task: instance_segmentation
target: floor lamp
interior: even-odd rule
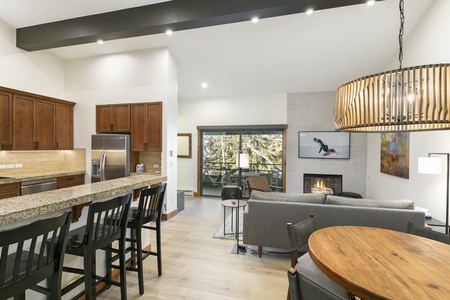
[[[231,252],[233,254],[245,254],[246,250],[245,246],[239,244],[239,227],[240,203],[241,193],[240,189],[242,184],[242,168],[249,168],[249,154],[242,153],[242,131],[239,137],[239,149],[236,160],[236,165],[238,169],[237,196],[237,201],[236,224],[236,230],[235,234],[236,238],[236,243],[233,248]]]
[[[423,174],[442,174],[441,167],[442,165],[440,157],[432,157],[432,155],[445,156],[447,165],[446,172],[446,203],[445,226],[445,233],[448,234],[449,232],[449,183],[450,153],[429,153],[427,157],[419,157],[418,164],[418,173]]]

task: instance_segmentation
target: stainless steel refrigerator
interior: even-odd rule
[[[126,134],[93,134],[91,141],[91,147],[92,169],[91,182],[95,182],[118,178],[125,177],[130,175],[130,136]]]

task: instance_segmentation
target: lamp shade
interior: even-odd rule
[[[376,132],[391,131],[415,131],[445,129],[450,128],[450,74],[450,64],[430,65],[418,66],[397,70],[393,70],[364,77],[354,80],[339,87],[336,93],[336,98],[334,110],[334,118],[338,129],[346,131]]]
[[[245,153],[238,153],[237,156],[236,163],[236,167],[241,168],[249,168],[249,154]]]
[[[442,165],[441,162],[441,158],[437,157],[419,157],[418,160],[418,173],[423,174],[441,174],[441,169]]]

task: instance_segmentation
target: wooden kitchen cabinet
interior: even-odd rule
[[[34,120],[34,112],[35,100],[31,98],[18,95],[13,96],[13,137],[12,150],[35,150],[35,144],[34,133],[35,129]]]
[[[20,183],[11,183],[7,184],[4,184],[0,185],[0,199],[3,199],[13,197],[20,196]]]
[[[35,102],[35,133],[34,150],[52,150],[56,149],[55,138],[55,103],[38,99]]]
[[[3,92],[0,91],[0,145],[5,144],[12,144],[12,110],[13,112],[12,103],[12,94]]]
[[[74,135],[73,114],[73,106],[69,105],[61,104],[57,103],[55,109],[55,145],[57,150],[73,150]]]
[[[109,105],[96,105],[96,132],[101,133],[115,132],[119,133],[130,132],[130,116],[131,118],[130,109],[130,104],[113,104]]]
[[[84,174],[79,174],[75,175],[61,176],[56,178],[57,182],[57,187],[58,189],[76,186],[85,184],[84,183]]]
[[[57,188],[59,189],[63,188],[67,188],[84,184],[84,174],[76,174],[78,175],[73,175],[57,177]],[[72,222],[74,222],[78,221],[81,215],[83,207],[84,207],[90,204],[89,203],[87,203],[78,205],[72,207]]]
[[[51,102],[31,98],[22,96],[14,96],[13,101],[13,150],[50,150],[55,149],[55,130],[54,126],[55,110],[55,104]]]
[[[149,103],[135,103],[131,104],[131,145],[132,151],[162,151],[162,102],[151,102]]]
[[[2,146],[1,150],[56,150],[54,149],[66,150],[73,149],[73,108],[76,103],[67,101],[11,89],[0,87],[0,143]],[[10,131],[11,141],[7,142],[8,129]],[[7,110],[8,106],[11,106],[10,115],[8,115]],[[11,126],[6,126],[7,122],[11,122]]]

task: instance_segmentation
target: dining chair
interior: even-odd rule
[[[406,232],[415,235],[427,238],[447,244],[450,244],[450,235],[445,234],[437,231],[434,231],[430,228],[415,226],[414,223],[409,221],[408,223],[407,221],[407,228]]]
[[[0,231],[0,299],[2,300],[14,297],[14,299],[25,299],[25,291],[30,289],[45,295],[50,299],[58,300],[61,299],[61,286],[62,268],[68,232],[71,220],[71,211],[61,213],[43,218],[27,224]],[[48,287],[44,287],[38,284],[46,280]]]
[[[318,228],[316,216],[311,215],[308,219],[295,224],[287,223],[287,228],[291,251],[291,267],[288,271],[289,288],[288,292],[287,299],[313,299],[317,300],[328,299],[352,299],[352,295],[325,275],[324,273],[319,270],[311,259],[307,247],[309,238]],[[299,256],[299,254],[304,254]]]
[[[83,257],[83,269],[64,266],[63,271],[83,275],[63,287],[63,295],[84,283],[84,289],[73,298],[78,298],[85,295],[86,300],[95,299],[97,295],[112,285],[116,285],[120,287],[122,300],[127,300],[126,284],[125,247],[125,240],[127,217],[130,205],[131,193],[125,195],[116,197],[108,200],[92,202],[89,206],[86,224],[69,232],[66,250],[67,254]],[[118,241],[118,254],[120,262],[120,282],[116,282],[112,280],[111,275],[110,266],[106,265],[106,275],[102,276],[97,275],[96,268],[96,250],[105,250],[106,256],[111,255],[111,243]]]
[[[139,291],[140,295],[144,294],[143,260],[151,255],[157,257],[158,276],[162,276],[162,261],[161,238],[161,227],[162,209],[166,188],[166,182],[158,186],[147,188],[141,190],[137,207],[131,207],[128,216],[127,228],[130,229],[130,236],[125,240],[131,244],[127,247],[126,252],[131,254],[127,261],[127,270],[138,272],[138,277]],[[148,229],[156,232],[156,251],[145,250],[142,244],[142,229]],[[111,263],[116,259],[112,256]],[[114,269],[118,267],[111,264]],[[117,248],[112,250],[117,253]]]

